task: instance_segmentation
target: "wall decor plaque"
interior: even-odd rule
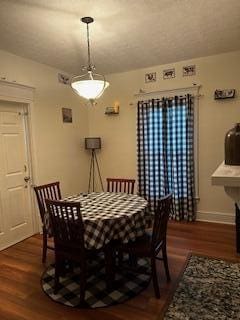
[[[59,83],[66,84],[64,85],[69,85],[70,83],[70,77],[67,75],[60,73],[58,73],[58,79]]]
[[[155,82],[156,80],[156,72],[152,72],[154,73],[149,73],[145,74],[145,83],[151,82]]]
[[[187,66],[183,66],[183,76],[191,76],[196,75],[196,66],[194,65],[189,65]]]
[[[235,96],[235,89],[220,89],[222,90],[217,89],[216,91],[215,89],[214,96],[215,100],[221,99],[225,99],[234,98]]]
[[[171,68],[173,69],[169,69],[163,70],[163,78],[164,80],[167,79],[175,78],[175,68]]]
[[[62,108],[62,114],[63,122],[66,123],[72,123],[72,109],[68,108]]]

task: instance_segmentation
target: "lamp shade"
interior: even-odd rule
[[[84,98],[89,100],[91,99],[95,99],[101,96],[104,91],[109,85],[109,83],[103,80],[93,80],[95,79],[84,80],[78,79],[80,80],[73,81],[71,84],[71,85],[73,89],[78,95],[83,97]]]
[[[85,138],[85,149],[101,149],[101,138],[99,137],[88,137],[90,138]]]

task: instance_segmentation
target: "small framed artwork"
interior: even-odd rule
[[[105,112],[106,115],[112,115],[116,114],[115,115],[119,114],[119,106],[112,106],[114,107],[109,106],[111,107],[106,107]]]
[[[191,76],[196,75],[196,65],[191,65],[187,66],[183,66],[183,76]]]
[[[164,80],[167,79],[175,78],[175,68],[171,68],[173,69],[169,69],[163,70],[163,78]]]
[[[145,74],[145,83],[154,82],[156,81],[156,72],[152,72],[154,73],[149,73]]]
[[[68,108],[62,108],[62,114],[63,122],[66,123],[72,123],[72,109]]]
[[[219,89],[215,90],[214,95],[215,100],[226,99],[234,98],[235,96],[235,89],[224,89],[218,90]]]
[[[106,115],[118,115],[119,113],[119,107],[120,109],[119,104],[119,102],[117,101],[115,101],[113,105],[113,106],[106,107],[105,112]]]
[[[64,74],[58,73],[58,79],[59,83],[66,84],[64,85],[69,85],[70,83],[70,78],[69,76]]]

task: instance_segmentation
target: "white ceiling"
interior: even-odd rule
[[[92,59],[98,71],[106,74],[173,62],[182,60],[240,49],[240,0],[0,0],[0,49],[58,68],[70,73],[79,74],[82,65],[86,64],[86,27],[79,19],[84,16],[92,16],[96,20],[90,27],[91,49]]]

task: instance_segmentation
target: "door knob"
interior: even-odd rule
[[[24,176],[24,179],[26,183],[30,180],[30,176],[26,176],[25,178]]]

